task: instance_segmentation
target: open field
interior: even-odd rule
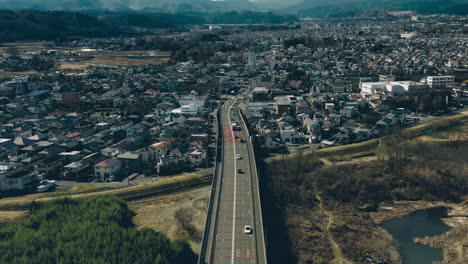
[[[192,190],[153,197],[145,199],[129,202],[129,208],[136,214],[133,218],[133,222],[139,227],[148,227],[165,234],[171,239],[180,238],[184,238],[189,241],[194,252],[199,252],[200,248],[200,241],[189,237],[186,231],[179,227],[174,216],[175,212],[182,208],[193,208],[195,211],[195,217],[192,223],[199,232],[203,232],[204,225],[206,218],[206,210],[211,190],[210,185],[205,187],[197,188]]]
[[[66,62],[68,63],[60,63],[60,66],[59,64],[58,69],[63,70],[83,70],[90,66],[82,63],[70,63]]]
[[[50,49],[54,49],[55,44],[52,42],[42,41],[44,42],[22,42],[14,43],[16,42],[10,43],[0,43],[0,54],[4,54],[6,49],[10,48],[11,47],[15,47],[18,51],[21,56],[27,55],[27,52],[37,52],[44,51]]]
[[[24,218],[28,216],[29,215],[28,211],[1,211],[0,214],[0,226],[15,222]]]
[[[169,59],[168,57],[154,58],[147,58],[143,57],[139,58],[115,57],[98,57],[87,61],[83,61],[82,64],[87,65],[95,65],[118,66],[134,66],[151,65],[155,65],[167,62]]]
[[[5,79],[9,79],[18,76],[29,75],[37,73],[38,72],[32,71],[15,72],[3,71],[5,70],[0,70],[0,80]]]

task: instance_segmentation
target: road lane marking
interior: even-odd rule
[[[235,154],[236,156],[236,144],[234,136],[234,131],[233,133],[232,126],[231,113],[232,107],[235,103],[237,99],[236,98],[230,107],[229,106],[228,113],[228,119],[229,123],[231,126],[231,131],[230,129],[232,140],[232,144],[234,152],[234,189],[233,202],[234,200],[233,207],[233,216],[232,237],[232,250],[231,255],[232,259],[231,260],[231,264],[234,264],[234,257],[235,237],[235,229],[236,223],[235,225],[236,215],[236,192],[237,176],[236,178],[237,172],[237,160]]]

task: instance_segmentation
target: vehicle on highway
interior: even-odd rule
[[[240,169],[237,169],[238,174],[239,173],[243,173],[242,169],[238,168]]]
[[[245,143],[245,139],[241,138],[240,141],[240,143]]]
[[[239,154],[237,154],[236,157],[237,161],[238,160],[242,159],[241,155]]]
[[[251,234],[252,232],[252,227],[250,225],[246,225],[244,228],[244,233],[247,234]]]

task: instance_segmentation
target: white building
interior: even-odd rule
[[[29,173],[23,169],[22,165],[13,163],[9,163],[7,164],[0,164],[0,191],[21,190],[27,189],[27,188],[32,186],[37,175],[37,173]]]
[[[107,159],[95,165],[95,173],[96,177],[97,177],[104,181],[117,174],[120,170],[122,166],[122,162],[120,160],[116,159]]]
[[[196,151],[192,151],[189,155],[189,159],[190,163],[196,166],[200,166],[204,164],[206,160],[207,154],[206,156],[206,151],[202,150],[194,150]]]
[[[334,110],[335,108],[335,107],[334,103],[325,103],[325,109],[328,110]]]
[[[220,30],[223,28],[221,26],[213,25],[209,25],[209,30]]]
[[[385,82],[362,82],[360,83],[361,93],[363,95],[370,95],[385,91],[387,83]]]
[[[450,85],[454,83],[454,80],[455,82],[454,76],[428,76],[427,78],[427,82],[428,86],[432,88],[435,87],[442,87]]]
[[[284,142],[287,144],[299,144],[301,139],[301,137],[300,135],[294,127],[288,124],[280,124],[282,123],[279,124],[280,130],[280,136],[283,142]]]
[[[198,105],[194,104],[190,104],[188,105],[182,105],[181,108],[174,109],[170,112],[172,113],[181,114],[185,114],[193,116],[200,114],[200,108]]]
[[[271,110],[272,112],[276,112],[277,106],[276,102],[270,102],[249,102],[247,105],[249,115],[254,116],[262,116],[263,111],[267,110]]]
[[[384,92],[390,92],[396,95],[399,95],[407,93],[421,93],[427,91],[428,87],[426,84],[420,82],[408,81],[391,81],[387,82],[361,82],[360,86],[362,95],[371,95]]]
[[[408,81],[393,81],[395,82],[390,82],[386,85],[386,89],[387,91],[397,95],[400,94],[411,93],[415,94],[418,93],[422,93],[428,90],[428,86],[426,84],[418,82]]]
[[[207,96],[199,95],[198,94],[196,91],[193,91],[189,94],[185,95],[181,95],[177,97],[177,99],[180,105],[189,105],[193,104],[198,106],[201,109],[205,107],[206,105],[207,100]]]

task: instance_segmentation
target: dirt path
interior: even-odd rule
[[[333,235],[330,231],[331,228],[334,223],[334,214],[326,209],[323,201],[317,186],[316,177],[313,186],[316,200],[319,201],[319,208],[322,214],[326,215],[328,219],[327,225],[325,230],[326,232],[326,236],[329,242],[332,247],[334,258],[329,264],[355,264],[350,261],[343,255],[342,250],[340,246],[336,241]],[[321,170],[319,169],[314,172],[314,174]],[[327,166],[326,162],[324,166]]]
[[[322,213],[327,216],[328,220],[328,222],[326,228],[326,235],[329,242],[332,247],[334,255],[334,259],[331,262],[331,264],[352,264],[354,263],[346,259],[343,255],[341,248],[335,240],[333,235],[330,231],[331,226],[334,224],[334,217],[333,213],[325,209],[322,199],[319,192],[318,192],[316,187],[315,192],[315,196],[316,198],[319,202],[319,207]]]

